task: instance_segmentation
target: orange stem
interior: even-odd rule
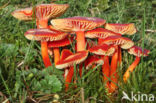
[[[53,48],[54,55],[54,59],[55,65],[60,59],[60,55],[59,48]]]
[[[71,66],[65,80],[65,91],[67,91],[69,87],[69,83],[71,83],[73,75],[74,75],[74,68],[75,67]]]
[[[48,53],[47,42],[42,41],[41,44],[41,52],[44,64],[45,64],[45,67],[51,66],[52,65],[50,61],[50,59]]]
[[[76,32],[77,44],[77,51],[81,51],[85,50],[85,40],[84,31],[78,31]]]
[[[136,58],[134,62],[132,63],[124,74],[123,78],[124,82],[126,82],[130,75],[130,72],[133,72],[135,68],[138,64],[140,61],[140,57],[135,56],[137,57]]]
[[[37,29],[38,28],[48,28],[48,20],[36,20]]]
[[[106,86],[105,86],[108,90],[109,88],[109,84],[110,84],[108,79],[110,75],[110,71],[109,60],[109,56],[102,56],[104,61],[104,64],[102,65],[103,79],[105,83],[106,81]]]
[[[110,75],[112,83],[111,81],[110,85],[110,89],[111,88],[109,92],[111,93],[114,92],[117,87],[117,85],[116,85],[118,82],[117,67],[118,57],[118,48],[116,45],[116,50],[112,57],[111,66],[111,70],[109,71],[111,71]]]

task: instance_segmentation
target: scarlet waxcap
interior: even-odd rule
[[[14,17],[20,20],[32,20],[33,10],[31,7],[29,8],[19,9],[14,11],[11,13],[13,17]]]
[[[75,54],[69,56],[63,59],[62,59],[56,63],[56,68],[61,69],[72,66],[75,64],[78,64],[82,62],[86,59],[88,55],[88,51],[80,51]]]
[[[105,20],[99,18],[93,17],[83,17],[75,16],[77,17],[73,17],[61,19],[55,19],[51,20],[51,23],[54,28],[62,31],[71,32],[82,31],[91,30],[97,27],[101,26],[105,24]]]
[[[116,32],[121,34],[125,34],[132,35],[136,33],[137,31],[134,24],[133,23],[125,24],[115,24],[107,23],[105,26],[106,29]]]
[[[24,34],[26,38],[30,40],[45,41],[55,41],[64,39],[68,34],[69,33],[66,33],[54,30],[47,29],[43,28],[45,29],[41,28],[43,29],[31,29],[29,30]]]
[[[112,31],[102,28],[98,28],[88,31],[85,32],[85,37],[90,38],[103,38],[103,39],[109,36],[121,36],[121,34],[120,33],[116,33]]]
[[[119,36],[110,36],[104,39],[103,40],[102,42],[101,40],[102,43],[110,45],[112,44],[113,45],[118,45],[123,49],[127,49],[131,48],[134,44],[134,42],[128,38]]]
[[[59,17],[61,15],[68,9],[69,5],[67,4],[40,4],[36,6],[36,12],[35,10],[36,14],[36,18],[39,19],[45,19],[43,20],[48,19],[46,20],[53,18]]]
[[[114,46],[105,44],[101,44],[103,45],[98,45],[88,49],[89,51],[90,52],[95,54],[98,55],[111,56],[115,51],[115,50]]]
[[[135,56],[141,57],[142,56],[149,56],[147,55],[151,52],[149,50],[145,49],[144,50],[141,48],[137,46],[135,46],[131,47],[128,51],[129,53],[134,55]]]

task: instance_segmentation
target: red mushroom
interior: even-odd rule
[[[114,46],[110,46],[106,44],[100,44],[102,45],[95,46],[91,48],[89,48],[89,50],[92,54],[93,53],[97,55],[101,55],[102,59],[103,59],[104,63],[102,67],[103,77],[104,82],[106,82],[106,88],[109,89],[109,86],[110,84],[108,80],[108,77],[110,77],[110,74],[111,70],[110,72],[109,60],[109,56],[111,56],[115,51],[115,50]]]
[[[145,49],[144,50],[141,48],[137,46],[135,46],[131,47],[128,51],[129,53],[135,56],[136,56],[136,58],[134,62],[130,65],[124,74],[123,78],[124,82],[126,82],[130,75],[130,72],[133,72],[135,68],[138,64],[140,60],[140,57],[143,56],[149,56],[147,55],[151,52],[149,50]]]
[[[64,59],[57,62],[56,64],[56,68],[61,69],[72,66],[75,64],[78,64],[82,62],[86,59],[88,55],[88,51],[80,51],[75,54],[71,55]]]
[[[26,38],[30,40],[34,40],[41,41],[41,51],[43,60],[46,67],[51,66],[51,63],[48,55],[48,51],[47,42],[50,41],[55,41],[60,40],[65,38],[68,34],[63,32],[57,31],[56,30],[54,31],[47,29],[31,29],[29,30],[24,34]]]
[[[69,5],[67,4],[40,4],[36,6],[36,12],[35,10],[36,17],[36,21],[38,28],[47,28],[48,26],[48,21],[49,19],[59,17],[61,15],[68,9]]]
[[[134,24],[133,23],[125,24],[115,24],[107,23],[105,26],[106,29],[113,31],[117,33],[119,33],[123,35],[126,34],[128,35],[132,35],[136,33],[137,31]],[[122,60],[121,49],[120,46],[118,50],[119,52],[118,56],[119,54],[118,58],[119,56],[118,61],[119,59],[119,64],[121,64]]]
[[[77,51],[81,51],[85,50],[85,40],[84,31],[89,30],[91,30],[95,28],[104,24],[105,22],[105,20],[93,17],[70,17],[72,18],[56,19],[51,20],[51,23],[53,27],[54,28],[58,30],[64,31],[67,32],[76,32],[77,40]]]
[[[112,31],[102,28],[95,28],[97,29],[90,30],[85,32],[85,37],[90,38],[96,38],[100,39],[98,38],[103,39],[109,36],[121,36],[121,34],[120,33],[116,33]]]
[[[14,11],[10,14],[13,14],[11,15],[18,19],[21,20],[32,20],[33,10],[31,7],[29,8],[19,9]]]
[[[59,60],[56,64],[56,68],[61,69],[65,68],[70,67],[70,68],[65,81],[66,82],[65,86],[66,88],[65,89],[67,92],[69,85],[70,81],[71,82],[74,72],[74,66],[73,68],[74,64],[78,64],[82,62],[86,59],[88,55],[88,51],[80,51],[75,54],[71,55],[71,51],[67,50],[63,50],[62,52],[60,62]]]
[[[117,82],[118,82],[117,78],[118,78],[117,72],[116,68],[117,69],[118,54],[118,46],[119,46],[123,49],[127,49],[131,48],[134,44],[133,41],[125,37],[117,36],[110,36],[108,37],[104,39],[103,39],[102,43],[110,45],[115,45],[116,50],[112,57],[111,66],[111,75],[110,73],[111,79],[112,81],[110,85],[111,87],[110,91],[108,92],[114,92],[116,90],[117,86],[116,87]],[[116,84],[114,84],[115,82]]]
[[[106,23],[105,26],[106,29],[116,32],[116,33],[125,34],[131,35],[135,34],[137,30],[136,29],[134,24],[133,23],[125,24],[116,24]]]

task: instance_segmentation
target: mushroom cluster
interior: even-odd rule
[[[134,35],[137,31],[133,23],[125,24],[117,24],[107,23],[104,19],[93,17],[82,17],[78,16],[60,19],[55,18],[62,15],[68,9],[69,5],[67,4],[41,4],[34,7],[35,8],[29,7],[31,8],[18,9],[11,13],[16,18],[20,20],[31,20],[35,19],[37,28],[35,29],[31,29],[25,32],[25,37],[30,40],[35,40],[40,42],[41,46],[41,53],[42,57],[45,67],[48,67],[52,65],[52,61],[48,55],[53,55],[56,68],[64,70],[65,86],[65,90],[68,90],[69,86],[69,83],[71,83],[74,73],[74,71],[79,72],[80,78],[82,75],[82,70],[84,67],[87,72],[90,68],[93,69],[97,64],[102,65],[101,69],[106,90],[110,93],[112,93],[118,88],[117,83],[118,85],[118,66],[120,66],[122,62],[122,49],[128,50],[128,53],[132,54],[136,56],[136,60],[132,63],[125,73],[123,77],[124,82],[126,82],[130,75],[130,71],[132,73],[139,62],[141,56],[148,56],[150,51],[136,46],[132,40],[126,37],[122,36],[126,34],[129,35]],[[68,47],[74,46],[72,45],[76,42],[74,54],[72,51],[73,47],[70,49],[66,49],[62,47],[69,45]],[[97,39],[98,43],[88,39],[87,38],[93,39]],[[48,25],[48,21],[50,21],[51,25]],[[100,26],[104,26],[104,28],[99,28]],[[73,66],[76,65],[76,68]]]

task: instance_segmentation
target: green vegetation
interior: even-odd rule
[[[55,92],[60,96],[59,102],[64,103],[80,103],[81,101],[80,90],[82,86],[84,89],[84,94],[86,102],[91,103],[102,103],[106,102],[115,103],[113,102],[122,103],[132,103],[125,100],[121,101],[122,95],[123,97],[122,91],[124,91],[130,96],[131,92],[138,93],[138,92],[148,94],[156,94],[156,80],[155,76],[156,70],[156,29],[156,3],[151,0],[104,0],[101,2],[103,0],[7,0],[1,0],[0,7],[0,102],[5,101],[10,101],[10,103],[32,103],[37,101],[47,103],[54,100]],[[56,70],[54,66],[44,69],[44,66],[40,52],[40,44],[37,42],[27,40],[24,36],[24,33],[28,30],[35,27],[35,21],[20,21],[11,16],[11,12],[19,8],[23,8],[43,3],[48,3],[52,2],[61,4],[63,3],[67,3],[71,6],[66,13],[59,18],[62,18],[76,16],[100,17],[106,20],[106,22],[113,23],[135,23],[138,31],[135,35],[127,36],[132,39],[135,43],[135,45],[140,46],[147,49],[151,51],[148,57],[143,58],[132,74],[130,78],[126,84],[122,81],[122,76],[128,67],[133,61],[136,58],[130,54],[129,55],[125,49],[122,54],[123,56],[123,62],[119,70],[119,89],[111,98],[106,91],[104,85],[102,81],[102,73],[99,66],[88,72],[84,72],[82,80],[78,75],[77,89],[75,88],[75,84],[71,84],[71,89],[67,92],[64,91],[64,80],[62,76],[64,71],[60,70]]]

